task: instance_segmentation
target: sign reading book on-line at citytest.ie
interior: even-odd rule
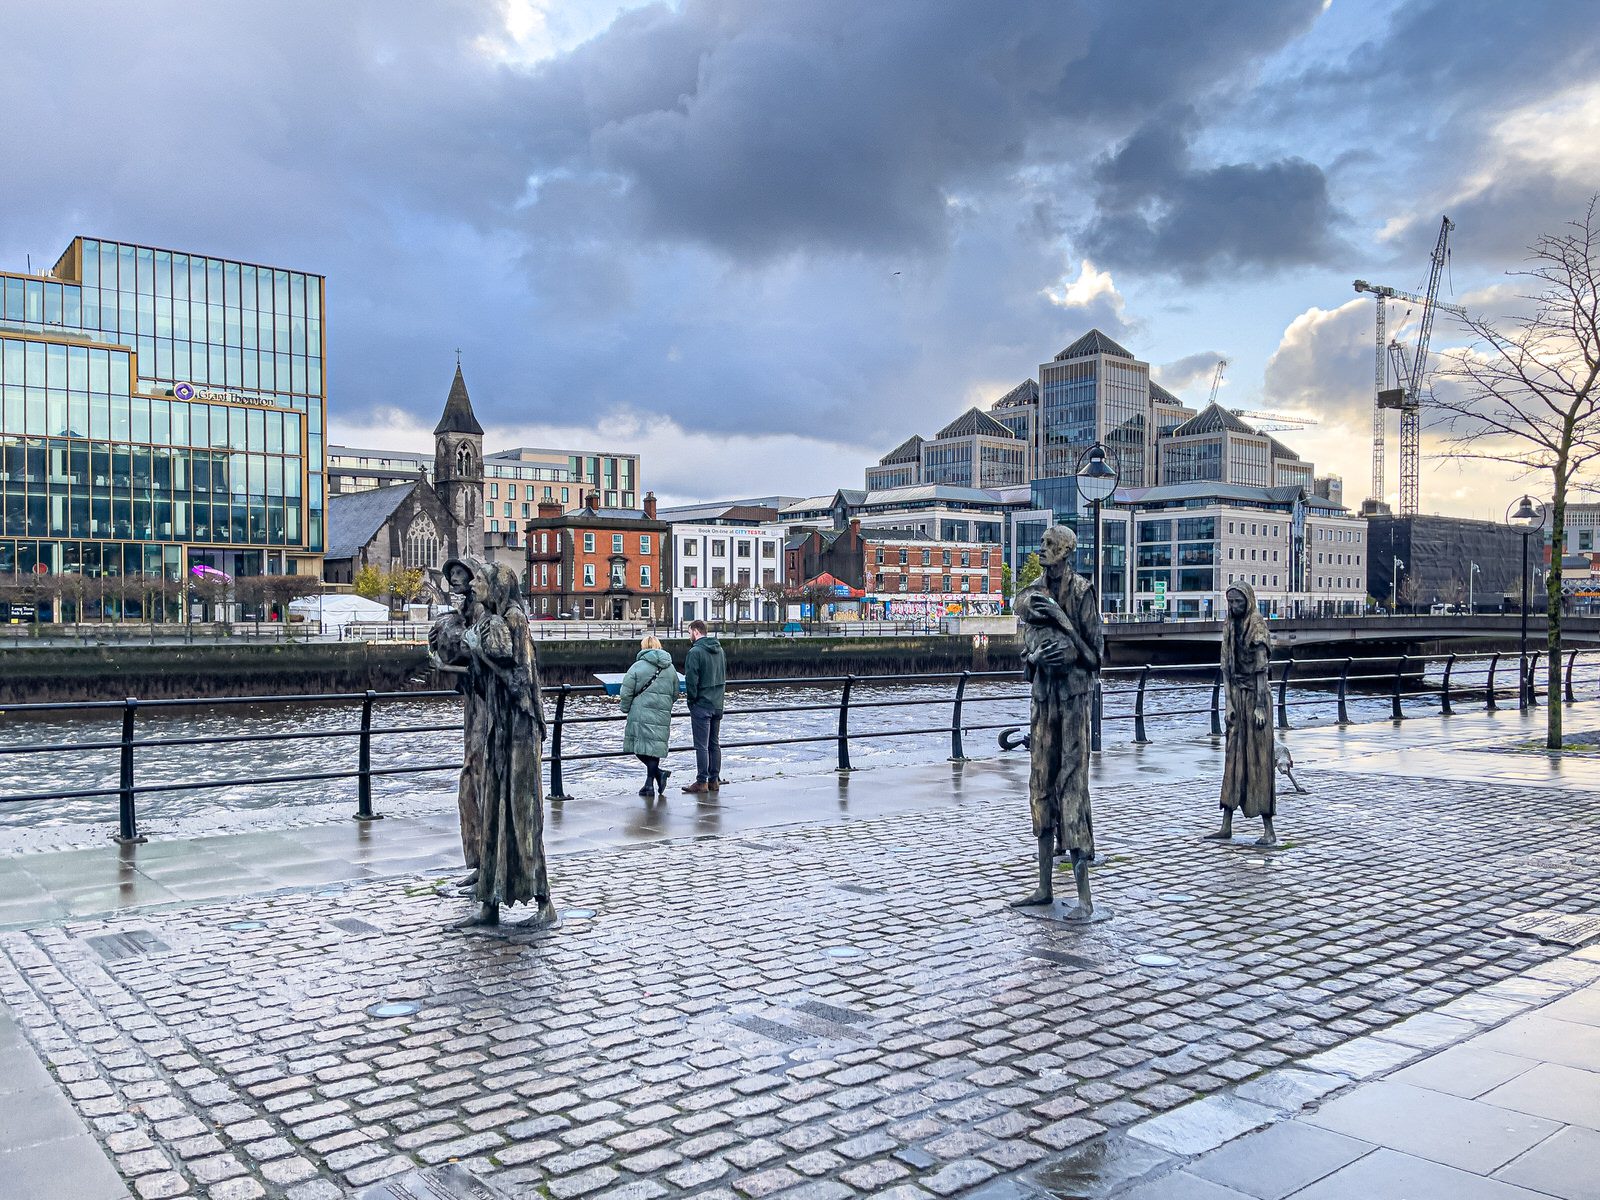
[[[192,384],[186,382],[177,384],[172,391],[174,398],[183,401],[198,400],[204,402],[224,402],[242,404],[260,407],[279,407],[276,401],[262,397],[248,395],[232,391],[218,391],[198,389]]]

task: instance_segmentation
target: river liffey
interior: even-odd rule
[[[140,708],[135,737],[140,743],[196,739],[197,744],[138,746],[135,759],[136,785],[233,780],[355,769],[356,737],[314,737],[207,744],[202,739],[241,735],[305,734],[359,729],[359,703],[331,702],[284,705],[229,704],[185,709]],[[734,786],[741,780],[830,772],[837,764],[838,684],[731,688],[722,736],[726,748],[723,775]],[[243,784],[183,792],[140,792],[138,816],[146,831],[168,837],[287,826],[349,816],[356,806],[356,780]],[[858,769],[949,758],[954,681],[857,684],[850,699],[850,763]],[[381,701],[374,709],[373,730],[422,728],[421,732],[374,732],[372,769],[453,764],[461,757],[460,706],[455,698]],[[112,794],[0,806],[0,852],[96,844],[116,828],[117,798]],[[103,749],[1,755],[4,795],[117,788],[120,751]],[[1147,684],[1145,733],[1152,743],[1206,736],[1210,727],[1210,672],[1152,673]],[[962,717],[965,753],[972,758],[999,755],[995,726],[1027,724],[1027,685],[1010,678],[969,680]],[[57,717],[0,717],[0,750],[30,744],[117,742],[122,716],[116,711]],[[454,805],[455,774],[443,769],[427,773],[374,775],[371,792],[377,810],[399,815],[446,811]],[[563,753],[572,756],[620,750],[622,721],[614,700],[587,693],[568,697]],[[634,758],[570,759],[563,765],[568,796],[625,795],[642,783],[642,769]],[[1135,675],[1107,679],[1103,741],[1109,746],[1133,741]],[[1333,689],[1290,685],[1287,696],[1291,726],[1332,723],[1338,714]],[[1383,719],[1391,712],[1387,683],[1359,687],[1352,679],[1348,708],[1351,721]],[[689,725],[681,703],[673,727],[673,789],[694,779]],[[1406,711],[1422,717],[1439,711],[1435,694],[1407,697]],[[1440,678],[1439,664],[1430,664],[1427,685],[1408,685],[1407,691],[1425,691]],[[1481,671],[1471,680],[1458,675],[1457,686],[1482,686]],[[937,731],[899,736],[874,736],[915,729]]]

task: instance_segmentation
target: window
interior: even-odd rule
[[[617,554],[623,553],[623,534],[613,534],[612,539],[612,553]]]
[[[961,554],[961,561],[960,565],[965,568],[970,566],[970,553],[964,550]]]
[[[712,539],[710,552],[713,557],[726,557],[727,551],[727,544],[725,540],[721,539]]]
[[[715,588],[724,586],[726,583],[726,567],[713,566],[711,569],[711,586]]]
[[[640,579],[641,587],[646,588],[651,588],[651,569],[650,565],[646,564],[640,566]]]
[[[584,551],[587,553],[595,553],[595,535],[591,532],[587,532],[583,535],[584,539]]]
[[[507,492],[507,497],[510,499],[515,500],[517,496],[516,486],[515,482],[508,485]]]
[[[584,564],[583,573],[583,586],[592,588],[596,585],[595,567],[592,563]]]
[[[771,559],[776,557],[776,543],[769,541],[762,543],[762,559]]]
[[[489,494],[491,499],[499,499],[499,488],[497,483],[491,483],[489,487]]]
[[[736,544],[736,548],[737,556],[743,558],[751,557],[752,551],[752,544],[749,540],[741,539]]]
[[[686,538],[682,544],[682,555],[685,557],[693,557],[698,555],[699,540],[695,538]]]
[[[513,517],[513,506],[511,502],[504,502],[503,513],[504,517],[509,518]]]
[[[595,612],[595,603],[594,598],[590,597],[584,599],[583,608],[583,614],[586,619],[593,619]]]
[[[921,565],[926,566],[931,565],[931,550],[927,549],[923,549],[922,554]]]
[[[640,534],[640,553],[647,555],[652,553],[652,540],[651,535],[645,534]]]
[[[908,565],[909,561],[909,551],[905,548],[901,548],[899,552],[899,563],[902,567]]]

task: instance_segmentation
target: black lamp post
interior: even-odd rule
[[[1101,594],[1101,504],[1113,494],[1118,481],[1118,473],[1107,460],[1107,451],[1098,441],[1080,456],[1076,477],[1080,498],[1087,499],[1091,505],[1093,528],[1093,543],[1090,578],[1096,594],[1096,603],[1104,611]]]
[[[1542,507],[1536,507],[1530,496],[1524,495],[1507,509],[1507,522],[1521,529],[1522,544],[1519,668],[1519,709],[1527,709],[1531,700],[1528,675],[1528,610],[1530,602],[1529,587],[1529,539],[1534,532],[1542,528],[1544,516]]]

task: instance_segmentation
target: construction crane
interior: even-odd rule
[[[1219,358],[1215,366],[1208,399],[1208,405],[1216,402],[1217,397],[1224,373],[1230,362],[1225,358]]]
[[[1290,414],[1240,409],[1229,409],[1232,414],[1242,419],[1250,421],[1260,433],[1298,429],[1318,425],[1318,419]]]
[[[1427,294],[1423,296],[1360,279],[1354,280],[1355,291],[1373,294],[1376,301],[1375,379],[1373,421],[1372,479],[1371,500],[1383,501],[1386,451],[1385,409],[1394,408],[1401,410],[1400,483],[1399,510],[1402,515],[1416,514],[1418,505],[1420,442],[1420,412],[1419,391],[1434,315],[1438,308],[1464,316],[1465,309],[1437,301],[1438,284],[1448,253],[1448,238],[1455,225],[1447,216],[1443,218],[1431,262]],[[1396,379],[1402,386],[1389,390],[1386,377],[1391,349],[1386,330],[1386,312],[1388,299],[1406,300],[1422,306],[1421,326],[1416,356],[1409,369],[1405,369],[1403,351],[1395,346]]]

